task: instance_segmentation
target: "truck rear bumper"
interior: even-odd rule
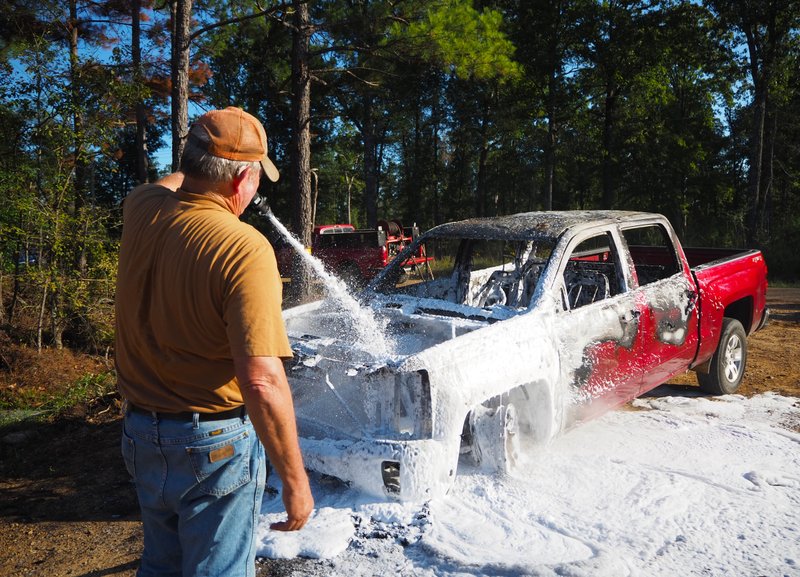
[[[769,308],[765,307],[762,317],[757,327],[756,326],[756,331],[757,331],[765,327],[768,323],[771,312]]]

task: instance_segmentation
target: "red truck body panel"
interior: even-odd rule
[[[673,237],[674,246],[687,279],[696,289],[695,301],[698,312],[698,321],[695,329],[696,335],[690,335],[698,344],[697,350],[688,368],[693,368],[707,362],[716,350],[724,317],[732,317],[740,321],[748,335],[758,329],[766,319],[767,268],[761,251],[723,248],[704,248],[684,247]],[[666,370],[661,374],[653,376],[653,381],[664,382],[671,377],[684,371],[688,367],[678,367],[673,371]],[[646,257],[647,262],[659,262],[664,256],[649,252]],[[631,252],[641,253],[640,249],[632,247]],[[652,350],[644,354],[653,354]]]
[[[666,219],[651,214],[651,220],[624,222],[619,230],[625,237],[625,232],[649,226],[660,226],[665,234],[660,244],[656,242],[649,245],[628,244],[629,240],[615,248],[623,257],[625,276],[631,276],[633,298],[621,308],[636,317],[637,338],[625,346],[612,339],[599,339],[584,350],[588,376],[582,387],[586,393],[603,399],[602,403],[588,404],[579,411],[581,420],[628,401],[691,369],[708,372],[709,364],[719,347],[725,317],[739,320],[747,336],[762,326],[768,317],[766,304],[767,268],[762,254],[756,250],[705,248],[684,248]],[[589,269],[606,270],[614,260],[612,252],[602,247],[593,251],[573,254],[569,261],[590,263]]]
[[[374,277],[389,262],[389,254],[387,245],[389,241],[385,232],[377,229],[359,230],[349,224],[328,224],[315,227],[312,238],[311,254],[320,259],[327,269],[349,280],[364,282]]]
[[[750,334],[759,328],[764,321],[766,316],[767,268],[762,254],[757,250],[745,252],[727,251],[727,255],[715,250],[717,258],[712,261],[700,264],[692,269],[699,290],[700,300],[700,345],[694,365],[698,365],[707,361],[715,351],[719,337],[723,317],[734,317],[741,322],[746,332]],[[685,249],[690,262],[700,262],[699,255],[715,255],[707,249]]]

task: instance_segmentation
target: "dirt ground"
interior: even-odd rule
[[[119,454],[120,417],[118,400],[110,395],[100,399],[56,423],[0,433],[0,577],[105,577],[109,576],[128,577],[135,575],[142,539],[136,499]],[[767,296],[773,318],[767,327],[750,338],[748,367],[740,393],[747,395],[770,391],[800,398],[800,288],[772,288]],[[259,566],[260,577],[283,574],[290,564],[270,562]],[[690,374],[672,380],[668,395],[695,385],[694,376]]]

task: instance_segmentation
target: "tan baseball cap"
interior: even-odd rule
[[[202,115],[194,123],[203,127],[209,136],[209,141],[206,145],[206,151],[211,155],[229,160],[254,162],[259,161],[269,181],[276,182],[279,178],[279,172],[267,155],[267,137],[265,129],[259,120],[240,108],[234,107],[228,107],[221,110],[212,110]]]

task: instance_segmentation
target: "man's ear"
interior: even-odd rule
[[[231,184],[232,190],[234,194],[238,192],[241,186],[248,181],[252,167],[246,167],[235,176]]]

